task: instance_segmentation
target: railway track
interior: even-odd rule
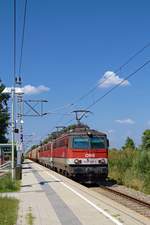
[[[120,203],[133,210],[146,217],[150,218],[150,203],[139,199],[134,197],[131,195],[126,194],[115,189],[107,186],[100,185],[99,187],[93,187],[91,188],[92,190],[102,194],[111,199],[116,201],[116,202]]]

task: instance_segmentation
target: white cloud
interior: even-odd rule
[[[27,85],[23,87],[22,90],[24,94],[39,94],[44,92],[48,92],[50,89],[47,87],[43,85],[38,86],[36,87],[31,85]]]
[[[17,94],[21,93],[28,94],[39,94],[43,92],[48,92],[50,89],[47,87],[43,85],[42,85],[36,87],[31,85],[27,85],[21,88],[17,87],[15,87],[15,93]],[[3,93],[7,93],[11,94],[13,87],[6,87],[3,91]]]
[[[119,84],[121,82],[123,83],[120,84],[120,86],[125,86],[123,87],[130,85],[129,81],[127,80],[126,80],[123,82],[122,81],[125,79],[121,78],[116,74],[112,71],[106,71],[102,78],[100,79],[98,83],[99,83],[99,87],[102,88],[106,88]]]
[[[21,88],[16,87],[16,88],[11,87],[7,87],[1,92],[4,93],[11,94],[13,89],[14,90],[15,90],[16,95],[17,94],[19,94],[23,93]]]
[[[125,119],[120,120],[120,119],[114,121],[121,124],[134,124],[136,122],[129,118]]]

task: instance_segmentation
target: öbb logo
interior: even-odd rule
[[[88,154],[85,154],[85,158],[94,158],[95,156],[95,154],[93,154],[89,153],[90,154],[86,153]]]

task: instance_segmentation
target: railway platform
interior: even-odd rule
[[[27,159],[23,165],[22,185],[20,193],[15,195],[20,199],[19,215],[18,218],[17,225],[26,225],[30,224],[39,225],[115,225],[113,224],[122,225],[146,225],[150,224],[150,221],[146,218],[131,210],[100,194],[95,192],[84,186],[78,183],[52,171],[36,163]]]

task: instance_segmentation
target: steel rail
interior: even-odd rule
[[[117,191],[113,189],[112,189],[109,187],[104,186],[100,185],[100,189],[101,188],[110,192],[112,192],[112,193],[128,199],[137,203],[144,206],[149,208],[150,210],[150,203],[144,201],[134,197],[130,195],[124,194],[123,192]]]

